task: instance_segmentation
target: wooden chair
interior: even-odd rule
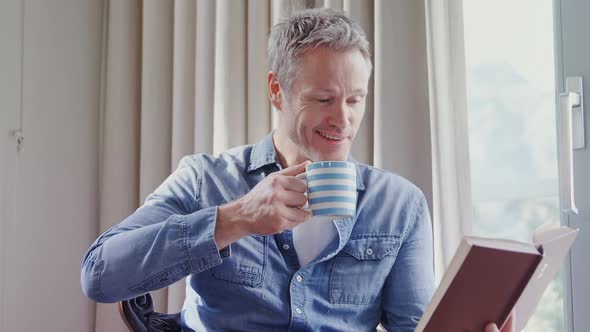
[[[132,299],[120,302],[118,304],[120,315],[131,332],[181,332],[180,313],[172,314],[165,314],[154,312],[154,307],[152,298],[149,293],[148,293]]]

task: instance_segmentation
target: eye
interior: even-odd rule
[[[361,102],[360,98],[353,98],[355,99],[350,99],[346,101],[350,104],[357,104]]]
[[[317,102],[322,103],[327,103],[331,102],[331,99],[327,98],[319,98],[321,99],[316,99]]]

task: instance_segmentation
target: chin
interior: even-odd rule
[[[348,160],[348,153],[312,153],[313,158],[309,159],[315,162],[318,161],[344,161]]]

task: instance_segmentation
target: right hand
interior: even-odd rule
[[[243,237],[252,234],[258,234],[267,235],[279,233],[285,230],[290,229],[311,218],[311,212],[299,208],[307,202],[306,192],[307,187],[304,181],[295,177],[304,172],[309,161],[306,161],[271,174],[261,181],[247,194],[235,201],[219,207],[215,235],[215,239],[220,249]]]
[[[510,315],[507,321],[501,331],[498,328],[494,323],[489,323],[486,327],[484,332],[515,332],[515,311],[513,310]]]

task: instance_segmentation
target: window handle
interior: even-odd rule
[[[561,210],[568,213],[573,213],[577,214],[578,210],[575,204],[574,187],[573,150],[584,148],[584,132],[582,100],[582,77],[568,77],[566,81],[566,88],[568,92],[560,93],[559,98],[558,125],[559,123],[558,156],[559,176],[560,200]]]
[[[20,130],[12,130],[11,135],[15,138],[16,142],[16,144],[17,152],[21,152],[23,146],[24,138],[23,133],[22,135],[22,130],[18,129]]]

